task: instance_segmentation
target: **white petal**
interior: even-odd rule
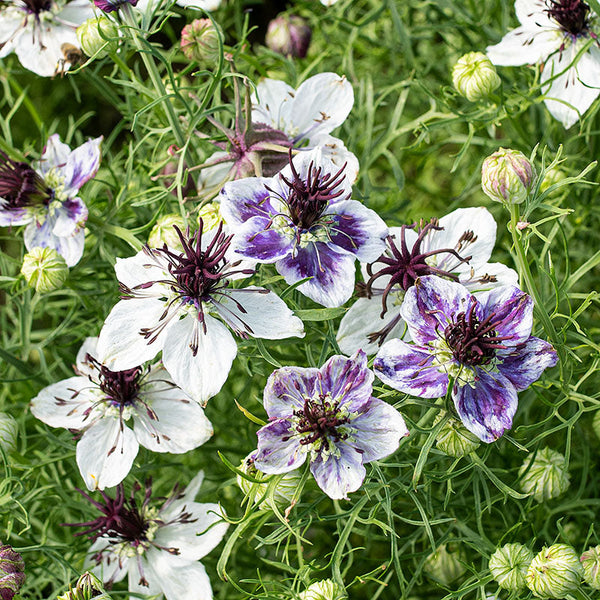
[[[69,24],[76,28],[85,21],[95,16],[94,15],[93,5],[90,4],[89,0],[73,0],[65,5],[63,9],[56,14],[56,19]]]
[[[132,430],[127,427],[120,431],[121,423],[118,418],[104,417],[86,431],[77,445],[76,456],[78,467],[88,489],[93,490],[116,486],[126,477],[130,470],[138,451],[138,443]]]
[[[282,81],[270,79],[265,79],[257,85],[256,93],[253,99],[252,123],[264,123],[278,129],[285,131],[289,118],[289,114],[292,100],[295,94],[295,90],[290,86]]]
[[[24,234],[24,239],[25,245],[28,251],[36,247],[49,247],[55,249],[65,260],[67,266],[71,267],[78,263],[84,253],[85,233],[83,228],[79,229],[77,232],[70,236],[62,237],[54,235],[53,230],[56,220],[55,216],[47,219],[41,224],[34,222],[29,224],[26,228]]]
[[[129,600],[138,600],[138,598],[151,597],[162,597],[162,591],[161,578],[155,574],[150,561],[154,562],[154,556],[166,553],[151,547],[139,560],[136,557],[129,560],[127,567],[128,575],[128,592],[138,594],[134,597],[130,596]]]
[[[70,147],[66,144],[60,141],[60,137],[59,134],[52,134],[49,138],[44,148],[43,152],[39,161],[36,165],[37,170],[43,175],[47,174],[51,169],[64,167],[66,164],[71,151]]]
[[[4,7],[0,13],[0,58],[9,54],[14,48],[15,37],[23,34],[22,26],[24,15],[23,11],[10,7]]]
[[[76,372],[86,377],[90,377],[95,380],[96,380],[98,373],[97,369],[92,362],[87,359],[88,353],[92,358],[97,358],[97,347],[98,337],[89,337],[86,338],[77,354],[76,363]]]
[[[515,0],[515,11],[519,20],[522,25],[527,25],[531,27],[557,27],[557,23],[550,19],[547,11],[548,7],[546,0]]]
[[[354,184],[358,177],[359,167],[359,162],[356,156],[346,148],[344,144],[341,140],[330,135],[317,135],[310,138],[308,144],[308,148],[320,147],[323,156],[330,160],[339,168],[345,165],[345,176],[349,183]]]
[[[102,561],[97,565],[95,558],[98,552],[107,548],[112,549],[114,546],[105,538],[101,537],[94,542],[87,552],[84,568],[91,570],[103,583],[116,582],[121,581],[127,573],[128,564],[130,559],[124,558],[120,560],[112,551],[101,552]]]
[[[215,10],[221,5],[221,0],[177,0],[176,5],[186,8],[199,9],[209,11]]]
[[[162,261],[162,256],[158,253],[152,256],[146,251],[142,250],[132,257],[116,259],[115,271],[118,281],[130,288],[153,281],[158,281],[172,278],[167,269],[166,261]],[[150,290],[155,291],[157,297],[163,295],[161,286],[155,284]]]
[[[175,382],[195,400],[204,404],[213,396],[217,394],[227,379],[233,361],[237,353],[237,346],[231,334],[224,325],[209,315],[205,315],[206,333],[194,317],[189,315],[170,326],[163,345],[163,363]],[[194,342],[194,337],[196,337],[197,351],[195,357],[191,347]]]
[[[514,286],[518,286],[519,277],[517,272],[503,264],[499,263],[488,263],[479,266],[471,272],[462,274],[459,278],[460,283],[472,292],[479,292],[488,290],[496,287],[508,285]]]
[[[529,26],[519,27],[508,33],[504,37],[497,45],[487,47],[486,54],[493,64],[503,66],[512,66],[528,64],[535,64],[545,59],[560,47],[563,42],[564,37],[558,29],[549,29],[545,30],[537,27]]]

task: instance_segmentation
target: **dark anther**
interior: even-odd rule
[[[0,198],[4,199],[3,208],[9,210],[49,204],[53,197],[53,191],[48,188],[40,175],[26,163],[12,160],[4,153],[0,151]]]
[[[586,32],[588,28],[588,14],[590,10],[589,5],[581,0],[546,0],[547,7],[546,11],[560,26],[563,30],[572,35],[576,36]]]
[[[338,406],[337,402],[329,402],[324,395],[318,399],[305,399],[303,410],[294,411],[294,415],[300,418],[299,419],[296,429],[298,433],[310,433],[310,435],[303,437],[300,441],[301,446],[315,443],[320,437],[323,441],[323,443],[327,449],[331,438],[335,443],[348,436],[338,431],[338,427],[349,421],[348,417],[340,417],[338,413]]]

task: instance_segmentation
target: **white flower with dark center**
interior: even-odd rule
[[[200,228],[194,236],[184,235],[177,229],[184,252],[175,251],[165,246],[161,248],[145,248],[135,256],[127,259],[118,259],[115,267],[124,297],[113,309],[107,318],[99,337],[98,350],[101,361],[111,369],[125,370],[152,358],[161,350],[163,363],[177,385],[199,402],[204,403],[218,392],[226,380],[237,351],[237,344],[225,324],[242,338],[252,337],[270,339],[304,336],[303,324],[274,292],[259,287],[233,288],[231,280],[252,274],[254,270],[242,268],[241,261],[229,262],[231,236],[225,236],[222,223],[215,229],[203,232],[203,222],[200,218]]]
[[[546,105],[551,114],[567,128],[571,127],[589,108],[600,92],[600,51],[597,34],[600,29],[597,15],[586,2],[579,0],[515,0],[515,10],[521,25],[506,35],[499,44],[486,48],[487,55],[494,64],[504,66],[543,63],[541,81]]]
[[[152,491],[150,482],[146,483],[144,500],[139,504],[135,497],[141,486],[136,483],[130,496],[125,496],[123,485],[119,484],[114,499],[102,492],[102,501],[96,501],[86,494],[82,493],[102,514],[95,519],[82,523],[73,523],[68,525],[87,529],[77,535],[88,535],[93,542],[88,552],[87,566],[94,565],[93,572],[107,585],[118,582],[128,575],[128,590],[137,597],[152,597],[158,599],[165,596],[167,600],[211,600],[213,596],[209,578],[203,565],[198,561],[219,545],[229,525],[223,521],[223,510],[217,503],[198,503],[194,501],[203,479],[201,471],[190,483],[183,493],[175,489],[159,508],[151,504]]]
[[[140,366],[121,371],[112,371],[97,360],[97,338],[88,338],[78,353],[76,371],[78,375],[44,388],[31,402],[31,410],[35,417],[49,425],[83,433],[77,445],[76,458],[82,476],[88,489],[93,490],[116,486],[128,475],[140,445],[156,452],[171,453],[184,453],[205,443],[213,434],[212,427],[200,406],[177,387],[161,365],[154,365],[147,368]]]
[[[74,0],[68,3],[54,0],[8,0],[0,5],[0,59],[15,51],[23,66],[41,76],[51,77],[67,70],[72,66],[71,58],[78,55],[79,42],[76,33],[77,27],[94,16],[93,5],[89,0]],[[75,53],[71,52],[74,47]]]

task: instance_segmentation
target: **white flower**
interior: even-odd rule
[[[77,463],[88,490],[116,486],[127,476],[138,452],[139,444],[155,452],[184,453],[205,443],[213,433],[211,425],[200,406],[178,388],[161,365],[155,365],[145,369],[139,366],[123,371],[112,371],[97,361],[97,338],[88,338],[78,352],[76,371],[79,375],[54,384],[42,390],[31,402],[31,412],[47,425],[83,432],[76,449]],[[126,425],[132,420],[132,430]]]
[[[472,291],[483,291],[501,285],[516,285],[518,280],[516,272],[500,263],[488,263],[494,246],[496,234],[496,224],[491,214],[484,207],[458,209],[440,219],[424,224],[391,228],[386,251],[378,260],[362,269],[366,284],[361,285],[362,295],[343,317],[337,336],[338,345],[344,354],[351,355],[360,348],[368,354],[374,354],[385,341],[393,338],[408,339],[406,326],[401,317],[400,310],[406,290],[412,286],[417,278],[427,275],[437,275],[458,281]]]
[[[237,351],[236,342],[223,321],[239,336],[272,339],[304,336],[303,324],[276,294],[260,287],[232,288],[232,279],[252,274],[253,270],[241,268],[240,261],[228,263],[231,236],[224,235],[222,223],[216,230],[202,231],[203,221],[195,236],[187,237],[179,232],[183,248],[181,253],[167,248],[153,249],[146,247],[134,257],[118,260],[115,268],[125,298],[116,305],[107,318],[99,337],[98,350],[101,360],[111,369],[125,370],[150,359],[162,350],[164,365],[176,383],[197,401],[204,403],[218,392],[226,380]]]
[[[546,97],[545,102],[551,114],[567,128],[571,127],[589,108],[600,92],[600,51],[596,34],[600,31],[597,24],[598,18],[589,5],[581,0],[515,0],[515,10],[521,25],[506,35],[498,45],[487,47],[487,55],[494,64],[505,66],[544,63],[541,78],[542,90]]]
[[[135,493],[140,489],[140,485],[135,486],[130,497],[125,497],[122,484],[117,488],[114,500],[102,491],[103,503],[82,494],[103,513],[97,519],[84,523],[70,524],[74,526],[86,526],[87,530],[77,535],[88,534],[94,542],[88,551],[87,566],[95,565],[92,572],[108,585],[120,581],[127,575],[129,592],[137,596],[161,598],[165,596],[167,600],[212,600],[212,592],[210,581],[204,567],[199,561],[220,543],[229,525],[222,520],[223,509],[216,503],[198,503],[194,501],[203,479],[201,471],[190,483],[183,493],[174,492],[159,508],[151,506],[151,487],[147,482],[143,502],[136,502]]]
[[[15,51],[23,66],[41,76],[50,77],[67,70],[72,65],[68,59],[70,46],[80,48],[76,32],[77,27],[93,16],[93,4],[88,0],[74,0],[66,4],[59,0],[9,0],[0,8],[0,59]]]

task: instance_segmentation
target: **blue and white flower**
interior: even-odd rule
[[[420,278],[406,293],[401,312],[414,343],[410,344],[394,338],[382,346],[374,362],[375,373],[383,382],[400,391],[424,398],[442,398],[450,388],[456,410],[465,427],[483,441],[490,444],[511,427],[518,402],[517,392],[524,390],[539,378],[544,370],[557,364],[557,354],[549,343],[531,335],[533,303],[529,296],[514,286],[502,286],[474,296],[461,284],[431,275]]]
[[[502,285],[515,285],[519,282],[517,272],[500,263],[488,263],[495,243],[497,226],[491,214],[484,207],[458,209],[438,220],[407,226],[390,228],[385,251],[375,262],[362,267],[364,282],[358,285],[359,298],[342,318],[337,336],[339,347],[348,356],[360,349],[373,355],[385,341],[395,338],[409,340],[408,331],[400,310],[405,293],[412,287],[417,278],[426,275],[435,275],[459,282],[473,292],[483,291]]]
[[[161,351],[164,365],[176,384],[197,401],[203,403],[219,392],[226,380],[237,351],[237,344],[225,324],[238,336],[274,339],[304,336],[303,324],[276,294],[264,288],[257,287],[233,288],[233,279],[253,274],[253,269],[242,268],[241,261],[233,259],[230,250],[231,236],[225,236],[222,223],[215,229],[203,232],[203,222],[200,218],[200,229],[191,237],[177,230],[184,251],[177,251],[164,246],[160,248],[145,248],[134,257],[118,260],[115,268],[124,298],[110,312],[99,336],[98,351],[101,361],[113,370],[126,370],[152,358]]]
[[[264,391],[264,403],[270,422],[258,431],[258,452],[255,456],[254,467],[267,474],[287,473],[298,468],[307,460],[318,485],[332,499],[347,498],[348,493],[359,490],[366,474],[364,464],[386,457],[397,450],[401,438],[409,434],[400,412],[387,403],[371,396],[374,375],[367,365],[367,357],[362,351],[351,357],[332,356],[321,369],[293,367],[284,367],[273,372]]]
[[[84,246],[84,228],[88,213],[86,205],[77,195],[81,187],[96,174],[101,160],[100,146],[102,137],[90,140],[74,150],[60,141],[59,136],[55,133],[49,139],[40,160],[32,166],[24,162],[16,162],[0,151],[0,227],[26,225],[24,236],[26,247],[29,251],[36,247],[49,247],[57,251],[65,259],[67,266],[74,266],[82,257]]]
[[[600,31],[598,16],[588,4],[581,0],[515,0],[515,10],[521,25],[507,34],[497,45],[487,47],[486,53],[494,65],[508,66],[543,63],[541,78],[542,90],[546,98],[545,103],[550,113],[568,129],[587,111],[600,92],[600,49],[597,35]]]
[[[122,371],[112,371],[97,360],[97,338],[88,338],[78,353],[76,371],[78,375],[46,387],[31,402],[31,410],[34,416],[52,427],[60,427],[83,433],[76,447],[77,465],[88,489],[93,490],[116,486],[127,476],[137,455],[140,444],[152,451],[164,453],[185,453],[205,443],[213,434],[212,426],[200,406],[174,384],[166,370],[159,364],[146,367],[138,366]]]
[[[354,289],[355,261],[368,262],[375,260],[384,250],[387,227],[377,214],[359,202],[351,199],[351,186],[344,167],[339,168],[318,149],[295,156],[288,166],[273,178],[248,178],[227,183],[221,193],[221,208],[223,217],[234,234],[233,247],[240,256],[264,263],[274,263],[278,271],[290,285],[310,277],[297,290],[326,307],[338,307],[349,299]]]

